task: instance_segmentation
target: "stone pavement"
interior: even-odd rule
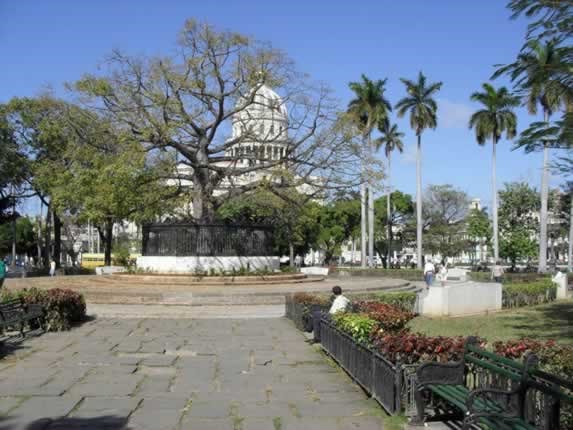
[[[0,361],[0,430],[146,429],[150,430],[185,429],[281,430],[288,429],[382,429],[382,410],[313,346],[307,344],[303,335],[286,319],[136,319],[96,319],[66,333],[45,334],[22,342],[19,349],[4,356]]]

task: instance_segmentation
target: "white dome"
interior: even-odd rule
[[[288,123],[288,113],[285,104],[279,95],[269,87],[263,84],[256,92],[253,103],[233,116],[233,138],[239,138],[245,131],[249,129],[259,137],[262,141],[286,138],[286,134]],[[238,104],[245,103],[245,99],[241,99]]]

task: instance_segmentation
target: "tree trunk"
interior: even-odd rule
[[[214,218],[214,213],[209,201],[209,196],[207,190],[209,182],[209,169],[206,167],[198,167],[193,170],[193,177],[194,193],[192,201],[193,217],[196,221],[203,223],[213,222]],[[199,148],[196,154],[197,161],[199,165],[208,166],[209,162],[207,148],[209,143],[205,139],[201,139],[199,143]]]
[[[360,187],[361,212],[361,267],[366,269],[366,236],[367,232],[366,221],[366,184],[362,183]]]
[[[293,244],[290,240],[289,242],[289,266],[291,267],[295,267],[295,263],[294,246]]]
[[[538,273],[544,273],[547,271],[547,218],[548,196],[548,190],[549,186],[548,182],[549,170],[549,148],[546,141],[544,142],[543,157],[543,165],[541,187],[541,199],[540,222],[539,249],[539,258]],[[544,115],[545,122],[548,123],[549,119],[549,113],[545,110]]]
[[[421,134],[417,134],[417,139],[416,166],[417,180],[416,208],[417,222],[417,269],[423,269],[422,256],[422,191],[421,168]]]
[[[12,255],[11,266],[14,267],[16,266],[16,243],[17,239],[16,210],[16,200],[14,194],[14,188],[12,185],[12,242]]]
[[[391,154],[389,151],[388,156],[388,183],[387,206],[387,236],[388,234],[387,241],[387,262],[389,263],[391,260],[392,235],[391,212],[391,192],[392,194],[391,186]]]
[[[112,249],[113,231],[113,221],[108,219],[105,223],[105,234],[102,234],[101,230],[98,229],[100,233],[101,239],[104,243],[104,265],[108,266],[112,266],[112,260],[111,253]]]
[[[38,219],[38,224],[37,245],[37,263],[35,263],[39,266],[41,265],[42,257],[42,221],[43,203],[44,202],[40,201],[40,213]]]
[[[567,257],[567,269],[569,273],[573,272],[573,216],[573,194],[571,194],[571,207],[569,217],[569,247]]]
[[[45,240],[44,266],[49,268],[51,256],[51,212],[50,205],[47,205],[46,216]]]
[[[374,192],[372,184],[372,179],[370,176],[368,179],[368,247],[369,263],[369,267],[374,267],[375,256],[374,245]],[[373,151],[371,139],[371,131],[368,135],[368,151],[369,159],[373,158],[372,157]]]
[[[495,133],[493,134],[492,155],[492,207],[493,229],[494,262],[495,265],[499,259],[499,253],[498,218],[497,188],[496,183],[496,154],[497,138]],[[483,258],[483,252],[482,255]]]
[[[54,259],[56,263],[56,267],[59,268],[61,267],[61,220],[58,216],[54,210],[53,215],[54,239]]]

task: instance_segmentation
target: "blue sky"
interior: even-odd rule
[[[256,1],[177,1],[171,0],[153,1],[1,0],[0,5],[0,103],[14,96],[32,96],[49,86],[59,95],[65,96],[63,84],[78,79],[83,73],[94,72],[104,57],[115,47],[133,54],[165,55],[173,48],[176,35],[186,18],[192,17],[269,42],[287,52],[296,62],[298,69],[330,85],[344,107],[352,95],[348,88],[348,81],[359,80],[362,72],[373,79],[388,78],[387,95],[393,104],[405,94],[400,77],[414,78],[421,69],[431,80],[444,82],[439,96],[438,128],[423,135],[423,181],[424,185],[451,183],[489,206],[491,145],[479,147],[467,125],[468,116],[476,107],[469,99],[469,95],[487,81],[493,70],[493,64],[511,62],[522,45],[526,24],[523,20],[511,21],[504,0],[420,0],[308,1],[292,0],[288,2]],[[510,143],[502,141],[498,148],[498,183],[523,179],[538,188],[540,177],[541,155],[510,151]],[[400,190],[415,193],[414,137],[406,120],[397,120],[406,135],[405,153],[394,157],[392,181]],[[519,129],[524,129],[534,118],[519,110]],[[562,179],[553,177],[552,185],[558,185]],[[495,85],[508,84],[501,79]]]

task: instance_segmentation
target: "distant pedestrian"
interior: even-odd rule
[[[0,288],[3,286],[4,280],[6,276],[6,266],[5,262],[1,259],[0,260]]]
[[[502,280],[504,273],[504,269],[500,261],[496,261],[496,262],[492,268],[492,272],[491,276],[494,280],[496,282],[501,284]]]
[[[56,262],[52,259],[50,262],[50,267],[49,274],[51,277],[55,276],[56,268]]]
[[[436,270],[434,264],[433,264],[431,259],[428,259],[425,264],[424,267],[424,279],[428,288],[432,286],[433,281]]]

